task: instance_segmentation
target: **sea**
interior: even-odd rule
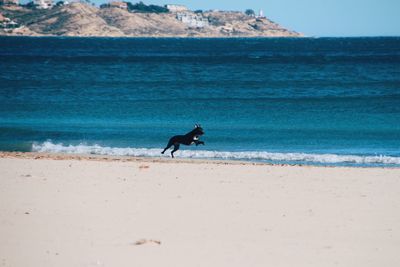
[[[77,38],[55,37],[0,37],[0,151],[25,151],[154,157],[170,157],[169,153],[160,154],[171,136],[190,132],[196,123],[201,125],[206,133],[199,139],[205,142],[204,146],[183,146],[175,155],[179,158],[227,159],[280,164],[302,164],[332,166],[400,167],[400,37],[366,38],[150,38]]]

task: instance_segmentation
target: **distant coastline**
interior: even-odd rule
[[[262,15],[255,15],[254,12],[222,11],[211,10],[207,11],[196,10],[192,11],[183,6],[167,5],[163,7],[141,4],[146,8],[150,8],[149,11],[135,10],[136,6],[131,7],[125,2],[113,2],[103,5],[100,8],[83,3],[76,2],[68,4],[59,4],[50,8],[41,8],[17,5],[0,5],[0,36],[39,36],[92,37],[158,37],[162,38],[171,37],[217,38],[246,37],[304,37],[303,34],[287,29],[274,22]]]

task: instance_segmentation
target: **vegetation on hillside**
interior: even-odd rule
[[[165,7],[156,5],[149,4],[151,5],[146,5],[141,1],[133,5],[131,2],[126,2],[128,6],[128,10],[132,12],[151,13],[166,13],[170,11]]]
[[[255,16],[255,13],[253,9],[246,9],[245,14],[249,16]]]

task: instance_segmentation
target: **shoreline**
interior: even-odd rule
[[[239,160],[219,159],[209,159],[187,158],[175,158],[173,159],[169,157],[148,157],[126,156],[103,155],[95,154],[79,154],[36,152],[30,152],[0,151],[0,158],[32,159],[37,160],[43,159],[56,160],[75,160],[111,162],[132,162],[155,163],[181,164],[185,163],[194,164],[204,164],[227,165],[271,166],[278,167],[294,167],[317,168],[331,168],[354,169],[392,169],[396,170],[400,169],[400,166],[351,166],[319,165],[296,163],[291,164],[285,163],[277,163],[263,162]]]
[[[52,38],[93,38],[116,39],[174,39],[302,39],[307,38],[311,39],[320,38],[332,38],[330,37],[323,37],[301,36],[100,36],[85,36],[79,35],[81,36],[55,35],[30,35],[8,34],[0,34],[0,37],[20,37],[41,38],[45,37]],[[387,38],[396,38],[396,36],[390,36]],[[346,37],[331,37],[334,38],[348,38]],[[352,38],[365,38],[363,37],[349,37]],[[374,36],[370,38],[375,38]]]
[[[145,157],[123,156],[106,155],[90,154],[76,154],[58,153],[36,152],[12,152],[0,151],[0,158],[34,159],[37,160],[41,159],[58,160],[84,160],[88,161],[111,162],[134,162],[157,163],[172,163],[170,164],[179,163],[190,163],[194,164],[201,163],[209,164],[226,165],[266,165],[271,166],[274,164],[264,163],[248,162],[244,161],[226,160],[222,160],[214,159],[216,160],[198,159],[174,158],[174,159],[167,157]]]
[[[207,36],[209,37],[201,36],[75,36],[53,35],[22,35],[14,34],[16,35],[6,34],[0,34],[0,37],[16,37],[39,38],[58,38],[63,39],[72,38],[91,38],[114,39],[200,39],[204,40],[209,39],[296,39],[334,39],[358,39],[371,38],[369,39],[377,38],[381,38],[396,39],[400,38],[400,36],[394,36],[390,35],[386,36],[385,35],[381,36],[377,35],[378,36]]]

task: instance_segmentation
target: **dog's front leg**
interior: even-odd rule
[[[196,145],[197,146],[201,144],[202,145],[206,144],[202,141],[196,140],[194,141]]]

